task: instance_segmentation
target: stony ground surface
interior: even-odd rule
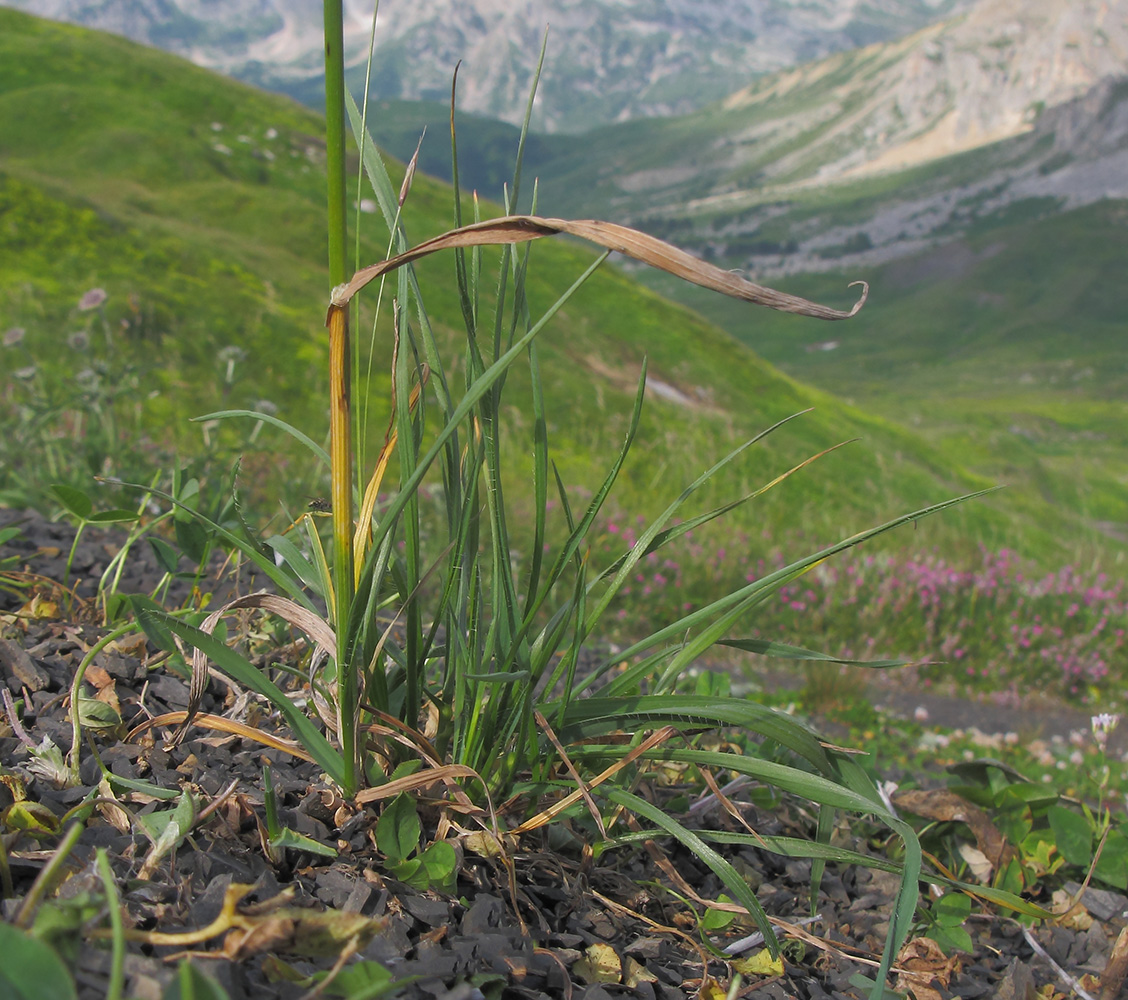
[[[815,920],[809,922],[810,865],[749,847],[726,849],[731,862],[749,879],[784,942],[783,974],[760,975],[740,964],[762,950],[741,921],[709,934],[692,914],[694,897],[715,900],[724,889],[698,859],[666,840],[594,856],[564,824],[524,837],[511,854],[512,867],[456,841],[460,864],[455,885],[424,891],[394,879],[373,842],[379,804],[359,807],[340,799],[312,765],[238,736],[197,727],[177,748],[166,748],[167,729],[145,729],[131,739],[97,738],[82,753],[79,785],[60,788],[35,761],[31,750],[48,737],[65,753],[71,748],[68,691],[75,669],[102,631],[89,604],[71,602],[45,584],[61,579],[71,530],[27,515],[21,535],[0,550],[43,578],[39,590],[57,604],[53,618],[22,615],[28,593],[0,592],[0,693],[24,700],[23,714],[0,712],[0,763],[14,779],[0,786],[0,811],[21,793],[59,819],[88,796],[101,795],[66,863],[66,876],[50,906],[84,930],[58,935],[84,999],[106,996],[111,953],[94,928],[105,926],[104,895],[93,865],[97,848],[107,849],[129,927],[148,939],[129,943],[125,996],[159,998],[185,952],[237,999],[311,996],[311,974],[340,966],[339,983],[380,964],[406,983],[397,995],[420,1000],[488,998],[724,998],[737,971],[745,971],[733,997],[815,1000],[862,997],[850,978],[871,972],[884,940],[897,879],[868,869],[831,867],[822,881]],[[1049,959],[1073,977],[1101,974],[1128,911],[1125,897],[1089,891],[1084,900],[1091,919],[1027,932],[1015,921],[989,916],[968,921],[975,952],[949,957],[919,940],[901,956],[919,1000],[956,997],[1032,998],[1069,992]],[[96,655],[87,671],[91,694],[118,708],[126,729],[187,705],[187,686],[143,639],[134,637]],[[171,805],[124,784],[132,780],[195,795],[196,825],[176,850],[161,858],[139,820]],[[16,921],[31,886],[55,852],[58,836],[29,837],[4,828],[14,890],[0,914]],[[270,763],[283,825],[337,851],[334,859],[295,849],[265,850],[262,764]],[[202,708],[285,736],[266,708],[214,677]],[[766,811],[737,800],[742,819],[761,834],[808,835],[811,820],[797,803]],[[78,547],[71,578],[95,579],[120,542],[120,533],[89,531]],[[836,832],[837,844],[880,853],[885,841],[858,823]],[[736,821],[713,801],[694,799],[694,822],[736,829]],[[141,549],[123,590],[150,584],[156,566]],[[664,802],[686,790],[674,786],[654,792]],[[151,937],[203,930],[189,941]],[[0,510],[0,527],[24,516]],[[226,904],[236,927],[217,924]]]

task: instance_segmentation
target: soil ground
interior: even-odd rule
[[[65,753],[70,749],[68,690],[77,663],[103,632],[70,616],[36,619],[19,616],[24,598],[0,593],[0,678],[11,695],[24,701],[22,716],[0,723],[0,762],[15,781],[4,785],[2,809],[14,800],[13,787],[58,819],[87,796],[101,795],[66,862],[66,878],[44,911],[83,930],[55,933],[84,999],[105,997],[111,971],[110,951],[92,928],[105,925],[104,894],[94,866],[96,849],[107,849],[128,925],[140,938],[127,946],[125,996],[157,999],[174,976],[178,957],[191,952],[198,967],[221,982],[231,999],[312,997],[313,975],[338,967],[338,986],[381,965],[405,983],[398,995],[412,1000],[563,997],[724,998],[742,959],[757,955],[763,945],[747,941],[753,929],[741,920],[707,934],[693,913],[695,897],[716,900],[724,889],[700,860],[668,839],[593,855],[581,842],[582,830],[560,822],[520,841],[505,861],[473,853],[465,839],[452,838],[461,859],[455,884],[424,889],[396,880],[373,842],[379,807],[343,802],[311,764],[234,735],[197,728],[175,749],[164,744],[167,731],[148,729],[132,740],[102,739],[84,750],[78,786],[56,786],[30,753],[48,737]],[[851,978],[873,971],[888,925],[897,879],[866,868],[830,866],[822,881],[814,921],[808,922],[811,864],[741,845],[726,855],[749,880],[785,944],[783,974],[756,975],[747,967],[733,997],[811,1000],[864,997]],[[1026,930],[997,914],[968,921],[974,952],[945,956],[919,939],[901,965],[916,965],[918,1000],[988,997],[1028,999],[1044,986],[1065,987],[1036,944],[1071,976],[1101,975],[1128,910],[1128,898],[1090,891],[1084,899],[1091,920]],[[138,640],[97,656],[88,675],[107,702],[111,694],[127,727],[187,705],[187,684],[170,671],[150,668],[157,651]],[[22,535],[1,549],[47,582],[61,580],[72,531],[34,515],[0,511],[0,524],[22,520]],[[196,796],[198,818],[189,837],[162,859],[137,820],[169,807],[159,799],[126,789],[130,780]],[[4,831],[14,887],[0,914],[12,921],[56,848],[57,836],[31,837]],[[336,851],[334,859],[297,849],[264,849],[262,764],[270,764],[283,825]],[[760,834],[810,836],[810,817],[800,803],[786,802],[769,811],[737,799],[739,816]],[[999,710],[932,698],[925,703],[936,718],[947,712],[964,728],[977,712],[984,727],[1074,726],[1064,713],[1035,721],[1028,712],[1012,722]],[[265,732],[278,727],[267,709],[213,677],[202,710],[241,718]],[[89,530],[77,549],[71,576],[94,581],[120,542],[120,533]],[[838,828],[834,843],[871,854],[885,842],[862,822]],[[697,825],[737,829],[734,818],[695,791],[689,809]],[[214,927],[226,900],[241,928],[204,935],[190,944],[150,937]],[[141,549],[121,589],[146,589],[157,567]],[[890,702],[912,712],[921,699],[886,692]],[[687,791],[674,785],[654,792],[666,804]]]

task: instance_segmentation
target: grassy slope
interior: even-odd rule
[[[68,376],[83,362],[64,345],[79,296],[95,284],[108,290],[107,316],[134,320],[117,348],[154,363],[146,420],[189,450],[199,438],[185,418],[221,405],[247,405],[266,398],[316,438],[324,432],[325,341],[321,326],[325,298],[322,163],[318,117],[297,106],[123,41],[0,10],[0,199],[0,325],[27,327],[26,347],[40,364]],[[652,511],[726,445],[812,404],[817,410],[776,435],[727,479],[723,493],[758,485],[790,463],[846,437],[864,441],[825,460],[743,521],[772,538],[797,529],[827,538],[981,483],[907,432],[791,381],[706,322],[612,271],[592,281],[544,335],[544,359],[554,442],[567,482],[593,484],[621,438],[624,416],[644,352],[650,355],[652,375],[708,402],[694,409],[654,399],[648,404],[641,442],[619,498],[625,507]],[[546,307],[591,258],[587,250],[548,242],[536,246],[530,293],[534,309]],[[260,462],[259,492],[300,504],[296,483],[309,481],[308,462],[287,466],[288,443],[269,432],[259,441],[280,450]],[[419,177],[409,202],[408,230],[417,241],[450,225],[449,190]],[[432,259],[419,266],[428,306],[441,330],[457,322],[450,257]],[[947,527],[996,542],[1010,531],[1007,518],[989,505],[976,505],[949,519]],[[247,351],[227,385],[217,351],[232,344]],[[519,379],[512,379],[513,431],[521,432],[526,404]],[[799,338],[832,335],[814,321],[791,320]],[[360,255],[366,262],[383,255],[374,225]],[[386,370],[387,346],[377,348],[376,372]],[[377,382],[376,411],[385,406],[382,382]]]
[[[1128,203],[1104,202],[1082,209],[1024,221],[989,220],[978,225],[965,239],[918,258],[892,263],[870,276],[873,298],[855,325],[834,331],[840,347],[831,351],[811,350],[815,338],[799,337],[768,316],[755,337],[757,351],[792,374],[913,427],[947,455],[983,475],[1008,482],[1020,503],[1032,512],[1043,499],[1055,505],[1067,533],[1097,527],[1102,544],[1122,551],[1128,504],[1123,485],[1128,474],[1127,362],[1123,349],[1123,318],[1128,312],[1128,294],[1122,280],[1122,248],[1128,232]],[[662,285],[741,337],[743,319],[721,303]],[[791,279],[780,284],[803,295],[829,295],[849,277],[834,273]]]

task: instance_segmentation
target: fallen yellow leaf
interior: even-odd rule
[[[622,966],[618,955],[611,946],[599,942],[591,944],[585,951],[584,957],[578,960],[572,967],[573,974],[586,984],[605,983],[620,983],[622,976]]]
[[[658,978],[644,966],[629,955],[626,959],[623,975],[623,984],[633,989],[637,987],[640,982],[656,982]]]
[[[750,958],[733,960],[732,965],[733,969],[743,975],[774,976],[783,976],[784,970],[782,959],[778,957],[773,958],[769,949],[765,948]]]

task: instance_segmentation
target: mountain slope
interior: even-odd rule
[[[535,121],[549,131],[581,129],[629,117],[687,112],[747,84],[754,76],[914,30],[966,4],[966,0],[762,0],[753,4],[727,0],[386,0],[381,6],[372,94],[379,99],[446,99],[455,64],[461,59],[464,109],[519,123],[546,26],[551,26],[549,59]],[[321,5],[302,0],[4,0],[7,4],[35,14],[111,31],[184,55],[195,62],[321,106]],[[371,31],[372,0],[348,0],[345,5],[346,53],[359,89]]]
[[[889,193],[902,184],[905,170],[931,171],[947,156],[1007,146],[1008,154],[988,166],[992,177],[942,177],[942,185],[1009,183],[1017,172],[1025,179],[1004,201],[1044,193],[1083,198],[1096,182],[1058,174],[1059,187],[1027,175],[1057,173],[1071,155],[1103,160],[1099,171],[1106,180],[1124,177],[1124,111],[1116,111],[1115,139],[1102,148],[1076,149],[1080,132],[1099,136],[1103,126],[1086,127],[1085,119],[1108,118],[1106,103],[1118,103],[1117,81],[1128,76],[1128,0],[1035,0],[1016,11],[1002,0],[981,0],[967,13],[897,41],[844,53],[771,76],[690,117],[632,123],[591,133],[568,153],[539,165],[545,199],[567,211],[584,211],[585,203],[640,219],[667,220],[704,245],[710,228],[724,236],[748,236],[792,201],[823,198],[824,189],[849,185]]]
[[[150,437],[199,454],[201,429],[184,421],[193,414],[228,406],[270,407],[318,438],[324,433],[325,375],[322,155],[317,117],[293,105],[120,40],[0,10],[0,173],[4,223],[0,233],[0,326],[24,334],[5,338],[4,350],[24,367],[6,369],[6,441],[18,440],[28,413],[13,406],[25,386],[54,386],[61,394],[82,392],[92,339],[72,336],[80,326],[141,370],[129,405]],[[788,414],[814,405],[817,410],[775,434],[718,487],[717,497],[752,489],[812,452],[855,435],[864,440],[825,459],[737,523],[780,541],[798,530],[825,539],[979,484],[911,434],[789,380],[700,318],[609,270],[595,277],[541,338],[552,440],[566,482],[592,486],[618,446],[643,354],[650,355],[652,387],[635,459],[625,474],[619,502],[638,514],[654,511],[710,457]],[[271,512],[279,499],[300,507],[303,493],[321,491],[324,475],[282,436],[266,429],[253,445],[233,432],[228,445],[245,451],[244,482],[250,510]],[[530,296],[534,310],[549,305],[592,258],[589,250],[547,241],[534,249]],[[432,319],[459,359],[452,260],[434,258],[418,267]],[[409,230],[416,241],[449,226],[450,191],[420,176],[407,203]],[[999,543],[1014,527],[1002,509],[974,504],[946,522],[974,539]],[[378,332],[369,427],[382,438],[390,333],[383,324]],[[528,430],[520,378],[510,379],[515,457],[523,454]],[[364,262],[382,257],[384,240],[373,225],[362,239]],[[83,313],[75,304],[93,286],[108,293],[98,313]],[[35,455],[15,456],[4,472],[10,486]]]
[[[1059,510],[1081,516],[1106,535],[1106,553],[1122,552],[1128,537],[1128,357],[1124,350],[1124,318],[1128,313],[1128,292],[1123,281],[1123,248],[1128,242],[1128,201],[1104,201],[1082,208],[1026,217],[1018,210],[978,221],[965,233],[927,251],[875,268],[840,270],[780,279],[780,287],[813,298],[833,294],[847,279],[863,274],[871,284],[871,299],[855,325],[819,339],[800,338],[770,315],[754,327],[728,306],[656,279],[655,284],[711,317],[789,373],[908,426],[953,460],[981,475],[1007,483],[1017,499],[1050,501]]]

